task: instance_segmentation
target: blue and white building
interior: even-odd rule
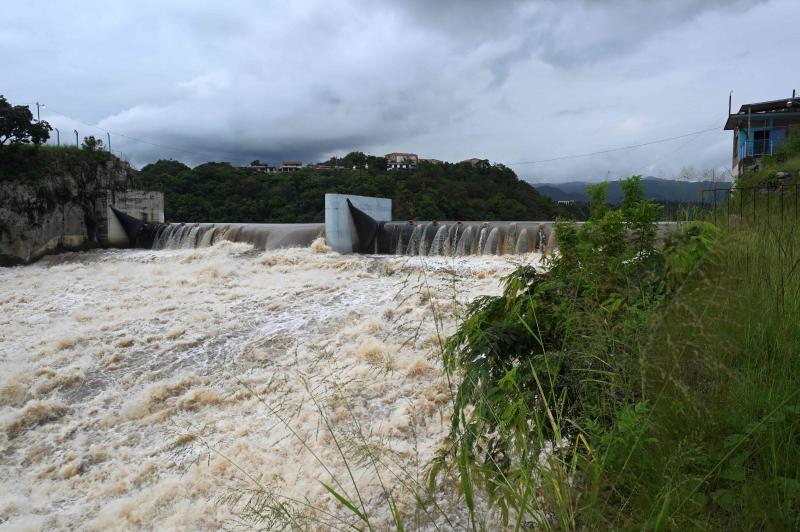
[[[734,131],[732,169],[734,176],[741,174],[743,169],[754,164],[760,157],[772,155],[791,136],[800,135],[800,99],[793,94],[791,98],[747,104],[741,106],[740,110],[734,114],[729,114],[724,129]]]

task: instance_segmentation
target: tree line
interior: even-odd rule
[[[392,198],[394,219],[439,220],[525,220],[551,219],[564,212],[550,199],[540,194],[529,184],[523,181],[508,167],[483,161],[476,163],[432,163],[421,161],[416,169],[387,171],[383,158],[368,156],[359,152],[352,152],[344,157],[329,160],[324,165],[345,167],[336,169],[322,169],[310,167],[287,173],[262,173],[255,168],[235,167],[228,163],[210,162],[191,168],[176,160],[160,160],[143,168],[138,174],[142,187],[165,192],[165,218],[174,221],[281,223],[320,222],[324,220],[324,193],[339,193]]]

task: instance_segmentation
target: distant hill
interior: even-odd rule
[[[645,177],[641,180],[645,188],[645,198],[661,202],[669,202],[692,203],[701,201],[702,191],[715,188],[722,189],[728,189],[732,186],[730,182],[695,181],[684,181]],[[555,201],[561,201],[570,200],[580,202],[588,202],[586,187],[594,183],[579,181],[560,183],[533,183],[537,191]],[[620,203],[622,196],[620,181],[609,181],[609,201],[613,204]],[[713,194],[706,193],[706,201],[712,201]]]
[[[263,174],[255,168],[235,167],[227,163],[206,163],[191,169],[178,161],[162,160],[144,167],[137,175],[143,187],[163,191],[165,195],[165,215],[168,220],[195,222],[320,222],[324,220],[324,195],[328,192],[392,198],[394,219],[441,220],[542,220],[551,219],[566,212],[528,183],[519,179],[511,169],[502,165],[490,165],[487,160],[476,163],[437,164],[420,161],[417,169],[387,171],[385,160],[355,152],[327,164],[338,168],[321,168],[307,167],[288,173]]]

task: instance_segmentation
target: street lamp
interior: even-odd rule
[[[40,107],[42,108],[46,108],[46,105],[44,104],[40,104],[37,100],[36,104],[37,110],[37,122],[40,122]]]
[[[58,128],[54,128],[55,131],[57,135],[57,146],[60,147],[60,132]]]
[[[75,128],[74,130],[76,141],[76,148],[79,148],[78,132]]]
[[[107,131],[108,147],[108,152],[111,153],[111,145],[110,132]]]

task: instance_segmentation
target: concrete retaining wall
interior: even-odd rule
[[[127,247],[129,243],[128,237],[111,208],[111,206],[129,215],[149,223],[164,222],[164,193],[153,191],[130,190],[122,192],[109,190],[105,198],[98,201],[97,209],[98,225],[98,241],[105,246],[114,246]]]
[[[348,254],[354,251],[354,243],[358,242],[358,238],[347,203],[348,198],[354,206],[378,221],[390,221],[392,217],[392,200],[387,198],[380,198],[328,193],[325,196],[325,232],[327,245],[339,253]]]

